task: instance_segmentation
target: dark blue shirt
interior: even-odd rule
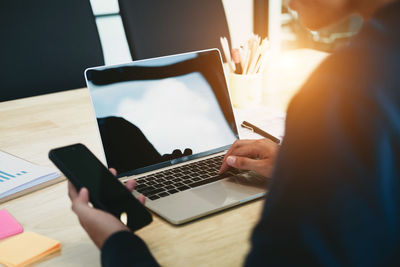
[[[290,104],[287,115],[286,134],[280,150],[262,216],[252,235],[252,248],[246,260],[246,266],[306,265],[345,266],[371,266],[400,265],[400,3],[396,2],[379,10],[364,26],[361,32],[347,45],[334,53],[321,64]],[[129,265],[141,266],[157,264],[145,245],[138,237],[127,232],[114,234],[105,244],[102,251],[102,265],[118,266]]]
[[[298,264],[334,266],[382,266],[389,264],[400,266],[400,98],[400,4],[397,2],[381,10],[367,22],[360,33],[346,46],[332,54],[316,71],[292,101],[287,112],[286,133],[278,158],[273,180],[261,219],[254,231],[252,238],[253,247],[247,259],[246,265],[294,265]]]

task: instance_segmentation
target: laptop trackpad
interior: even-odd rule
[[[244,183],[237,182],[235,178],[230,178],[206,185],[166,197],[160,201],[153,201],[152,203],[148,203],[148,206],[161,216],[174,224],[178,224],[210,213],[217,210],[223,209],[224,207],[231,206],[253,197],[260,196],[267,190],[263,187],[250,186]]]
[[[210,204],[216,206],[223,206],[228,205],[232,203],[238,202],[254,194],[257,194],[266,190],[264,189],[260,190],[260,189],[243,185],[235,182],[234,178],[232,179],[225,179],[217,183],[212,184],[193,189],[191,192],[197,197]]]

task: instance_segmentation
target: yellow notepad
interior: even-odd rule
[[[61,246],[59,241],[54,240],[35,233],[29,232],[25,232],[6,239],[0,242],[0,263],[9,266],[23,266],[31,263],[49,254],[59,250]]]

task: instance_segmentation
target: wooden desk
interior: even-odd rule
[[[101,155],[101,149],[99,139],[87,89],[79,89],[70,91],[0,103],[0,149],[39,164],[52,166],[46,155],[51,148],[79,142],[86,144],[97,156]],[[249,238],[252,230],[259,217],[262,206],[264,200],[258,200],[193,222],[179,227],[173,226],[154,215],[154,223],[136,233],[145,240],[150,249],[162,266],[241,266],[249,248]],[[70,201],[67,195],[67,186],[65,181],[17,199],[1,204],[0,208],[6,208],[23,226],[26,231],[32,231],[61,241],[62,249],[60,253],[48,257],[38,265],[45,266],[100,266],[100,253],[80,226],[76,217],[70,209]]]
[[[0,103],[0,149],[19,156],[38,164],[52,166],[47,157],[48,151],[52,148],[77,142],[82,142],[98,155],[101,155],[101,149],[87,89],[76,90]],[[144,229],[139,231],[138,235],[144,239],[159,262],[164,266],[197,266],[201,265],[216,266],[240,266],[249,248],[248,240],[251,230],[259,217],[262,201],[257,201],[179,227],[175,227],[155,216],[152,224]],[[6,208],[24,227],[25,231],[32,231],[62,241],[62,252],[58,255],[51,256],[45,261],[40,262],[44,266],[87,266],[100,265],[100,254],[79,224],[77,219],[70,209],[70,201],[67,196],[67,188],[65,180],[64,182],[14,200],[1,204],[0,208]]]

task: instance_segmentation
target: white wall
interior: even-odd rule
[[[245,42],[253,31],[253,0],[222,0],[227,18],[233,46],[237,47]]]
[[[102,14],[117,13],[119,12],[118,0],[90,0],[92,6],[93,12],[96,15]]]
[[[106,65],[120,63],[127,62],[132,60],[129,49],[127,41],[123,27],[122,21],[119,15],[115,16],[97,18],[96,21],[99,32],[101,42]]]
[[[123,28],[121,19],[119,15],[114,16],[98,17],[96,20],[103,48],[106,64],[115,64],[132,60],[130,54],[128,46]],[[253,0],[222,0],[225,10],[232,40],[233,46],[237,46],[245,41],[253,30]],[[119,13],[118,0],[90,0],[92,5],[94,15],[111,14]]]

